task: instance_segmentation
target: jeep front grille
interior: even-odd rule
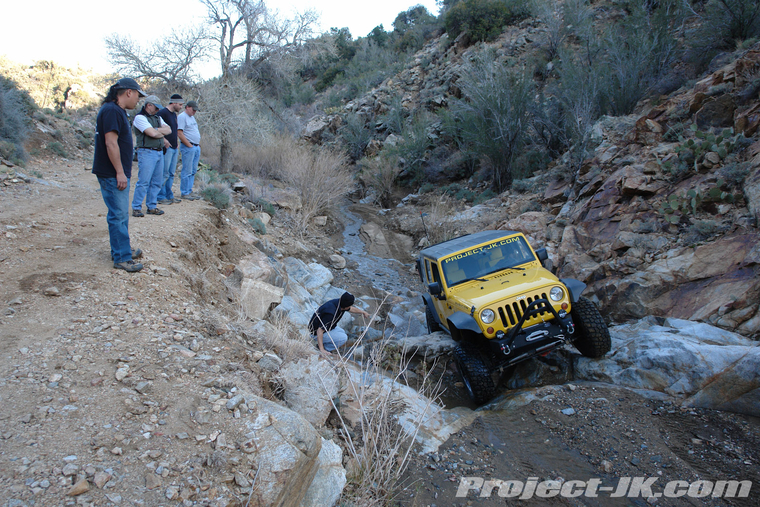
[[[547,293],[542,293],[527,297],[498,308],[498,312],[505,329],[516,325],[529,305],[534,301],[540,299],[544,299],[548,300]],[[542,316],[547,315],[549,319],[553,318],[550,312],[541,311],[536,318],[534,317],[526,320],[525,323],[526,326],[534,325],[535,323],[540,322]]]

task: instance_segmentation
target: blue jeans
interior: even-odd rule
[[[127,181],[127,187],[123,190],[118,190],[116,178],[110,178],[98,177],[102,195],[108,210],[107,216],[111,253],[114,263],[119,263],[132,260],[130,241],[128,230],[129,212],[129,178]]]
[[[178,158],[179,148],[167,148],[164,154],[164,160],[163,183],[156,200],[170,199],[168,200],[175,198],[172,189]]]
[[[164,160],[163,152],[159,150],[155,150],[140,148],[138,151],[138,180],[134,192],[132,203],[132,209],[139,210],[142,206],[143,199],[146,200],[147,209],[154,209],[157,205],[157,197],[163,182]]]
[[[326,351],[331,352],[344,345],[348,339],[346,332],[341,327],[335,327],[332,331],[323,331],[323,345]],[[318,339],[316,334],[312,336],[312,337],[318,346]]]
[[[183,144],[180,144],[180,151],[182,155],[182,164],[180,188],[181,196],[189,195],[192,191],[194,183],[194,178],[197,171],[200,155],[200,146],[196,146],[188,147]]]

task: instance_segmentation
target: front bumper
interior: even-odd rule
[[[537,355],[545,354],[571,340],[575,328],[569,313],[560,316],[544,298],[531,303],[516,326],[511,329],[508,333],[498,332],[495,338],[488,340],[492,355],[496,360],[494,366],[498,369],[516,364]],[[528,319],[535,315],[547,311],[553,313],[554,319],[537,324],[523,329],[522,324]]]

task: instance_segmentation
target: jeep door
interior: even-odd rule
[[[426,281],[428,285],[432,283],[438,283],[443,290],[444,288],[444,284],[441,278],[438,264],[430,259],[425,259],[424,264]],[[442,326],[448,329],[445,313],[445,297],[443,292],[441,300],[440,298],[432,295],[432,300],[435,310],[435,311]]]

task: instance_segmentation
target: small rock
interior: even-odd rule
[[[571,416],[575,414],[576,413],[574,409],[572,408],[567,408],[562,410],[561,409],[561,413],[567,416]]]
[[[251,484],[249,480],[240,472],[235,472],[234,477],[235,482],[239,487],[244,488],[250,487]]]
[[[226,405],[227,410],[234,410],[238,407],[244,402],[244,397],[240,394],[236,395],[227,401],[225,407]]]
[[[613,469],[613,467],[611,462],[607,460],[603,460],[601,463],[601,467],[604,472],[607,473],[611,473]]]
[[[105,485],[112,477],[112,475],[104,471],[100,471],[95,473],[93,481],[96,487],[102,489]]]
[[[123,365],[118,368],[115,373],[115,377],[117,381],[122,381],[128,376],[129,372],[129,365]]]
[[[77,496],[89,491],[89,484],[86,479],[82,479],[72,486],[66,494],[69,496]]]
[[[166,498],[170,500],[174,500],[178,498],[179,496],[179,488],[176,486],[171,486],[166,489],[165,494]]]
[[[114,447],[110,452],[114,455],[122,455],[123,453],[123,452],[122,448],[118,447]]]
[[[43,292],[44,296],[56,297],[61,295],[60,290],[56,287],[54,286],[46,288]]]
[[[145,478],[145,485],[148,490],[153,490],[161,487],[161,481],[160,477],[153,473],[149,473]]]

